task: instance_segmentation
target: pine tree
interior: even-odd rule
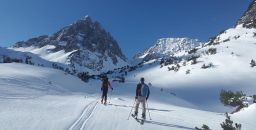
[[[197,64],[197,59],[195,58],[194,60],[193,58],[191,64],[194,65],[192,64]]]
[[[223,130],[236,130],[235,126],[234,128],[233,126],[233,122],[227,112],[226,114],[225,112],[226,116],[225,122],[221,123],[221,128],[222,126]]]
[[[255,60],[252,59],[250,64],[252,68],[253,67],[256,66],[256,64]]]
[[[190,70],[188,69],[186,72],[186,74],[190,74]]]
[[[195,127],[196,130],[212,130],[209,128],[210,127],[204,124],[203,125],[201,128]]]
[[[222,126],[223,130],[241,130],[242,125],[237,123],[235,123],[235,127],[233,126],[233,122],[228,114],[229,113],[225,113],[226,117],[225,122],[221,123],[221,128]]]
[[[243,106],[242,100],[245,95],[242,91],[238,91],[236,92],[221,90],[220,94],[220,98],[221,104],[222,102],[225,106],[228,105],[233,107],[242,106]]]

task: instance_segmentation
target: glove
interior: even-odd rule
[[[111,88],[112,90],[113,92],[113,88]]]
[[[145,99],[148,100],[148,97]]]
[[[103,88],[101,88],[101,91],[103,91]]]

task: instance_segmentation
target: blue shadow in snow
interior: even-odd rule
[[[152,108],[148,108],[148,110],[153,111],[167,112],[170,112],[175,110],[160,109]],[[133,106],[123,105],[113,104],[109,103],[111,104],[107,104],[110,105],[118,107],[131,107]]]
[[[145,120],[145,121],[143,122],[148,123],[161,126],[170,127],[171,127],[175,128],[173,127],[177,128],[189,130],[194,130],[194,128],[192,128],[184,126],[171,124],[165,123],[154,121]]]

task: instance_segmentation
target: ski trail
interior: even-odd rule
[[[83,130],[85,125],[86,125],[87,122],[90,118],[96,107],[98,103],[98,101],[96,100],[91,102],[84,108],[84,109],[80,117],[73,123],[69,129],[70,130]]]

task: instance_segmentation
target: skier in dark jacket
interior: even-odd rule
[[[111,86],[110,82],[109,82],[107,77],[105,77],[104,79],[103,77],[101,90],[102,92],[102,97],[101,102],[102,104],[104,99],[104,104],[108,103],[107,102],[107,98],[108,88],[111,88],[113,90],[112,86]]]
[[[135,100],[136,98],[136,103],[134,115],[135,116],[137,117],[138,112],[139,104],[142,103],[142,118],[145,119],[146,117],[146,102],[149,97],[150,93],[150,92],[149,88],[147,84],[145,84],[144,79],[145,78],[141,78],[140,81],[140,82],[137,86],[136,91],[136,95]]]

